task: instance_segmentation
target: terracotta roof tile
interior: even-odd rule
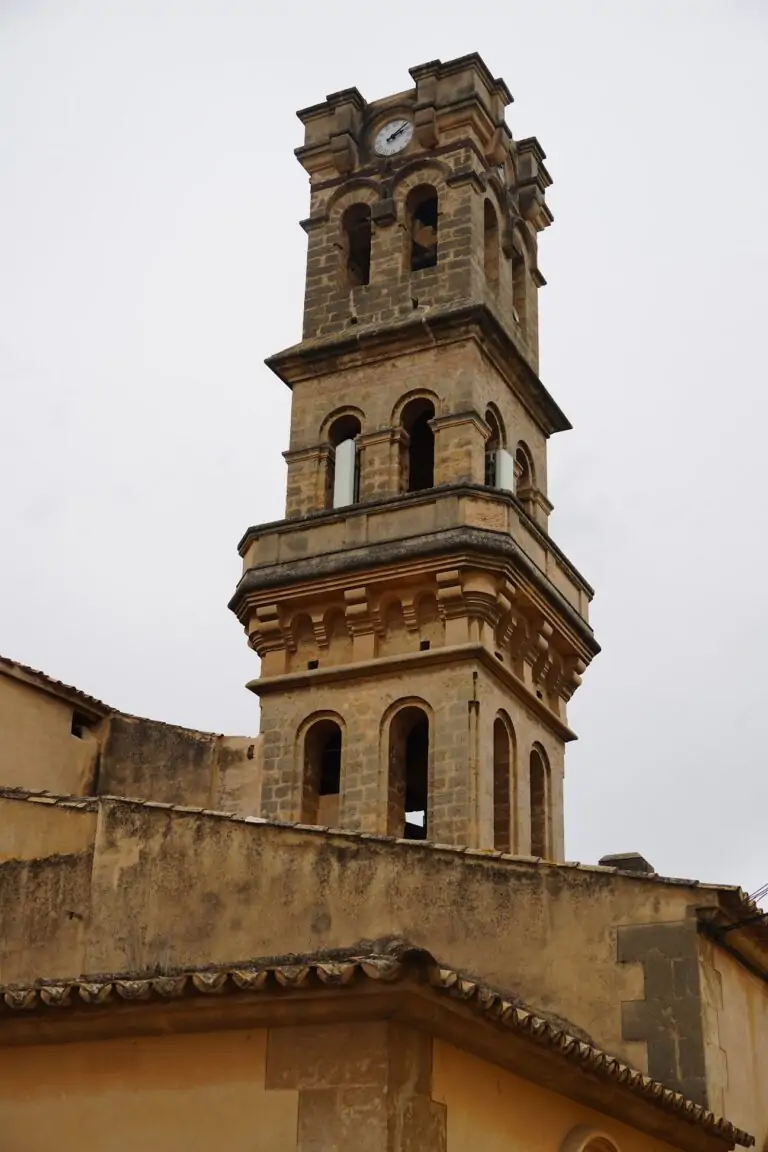
[[[32,985],[0,986],[0,1016],[70,1008],[108,1007],[126,1001],[160,1003],[184,997],[320,989],[324,986],[347,988],[363,980],[394,983],[413,976],[430,987],[434,994],[462,1000],[479,1016],[552,1051],[587,1074],[611,1082],[626,1091],[728,1143],[753,1147],[754,1137],[682,1095],[535,1012],[507,998],[501,992],[439,964],[426,952],[403,945],[391,954],[307,956],[280,963],[252,961],[224,967],[176,970],[162,975],[143,973],[88,977],[65,981],[39,981]]]
[[[7,665],[7,670],[13,676],[14,669],[40,682],[40,686],[58,695],[64,695],[81,702],[85,707],[104,714],[116,711],[107,704],[73,686],[54,678],[39,670],[7,657],[0,655],[0,673],[4,670],[2,665]]]

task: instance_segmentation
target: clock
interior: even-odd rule
[[[374,150],[378,155],[388,157],[396,154],[403,150],[410,142],[413,136],[413,122],[405,117],[400,117],[387,122],[377,132],[373,143]]]

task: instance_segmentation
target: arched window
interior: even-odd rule
[[[499,278],[499,228],[497,214],[490,200],[486,198],[484,202],[484,269],[487,282],[494,289],[498,288]]]
[[[326,478],[326,508],[337,508],[356,503],[359,498],[359,455],[357,451],[356,438],[361,430],[360,420],[351,414],[341,416],[330,425],[328,436],[332,449],[328,456]]]
[[[611,1136],[585,1125],[579,1125],[569,1131],[569,1132],[560,1145],[558,1152],[620,1152],[619,1147]]]
[[[512,807],[513,803],[512,784],[513,780],[512,761],[513,756],[511,735],[508,725],[501,716],[497,716],[494,722],[493,735],[493,787],[494,809],[494,849],[504,852],[514,851],[516,847],[512,831]]]
[[[419,185],[411,191],[406,201],[406,213],[408,225],[408,256],[410,271],[414,272],[436,266],[438,258],[438,197],[436,189],[430,185]]]
[[[323,718],[315,722],[307,731],[304,742],[304,763],[301,818],[303,823],[324,825],[337,823],[341,776],[342,732],[338,723],[330,718]]]
[[[534,487],[534,472],[532,460],[530,453],[526,445],[522,441],[517,444],[515,459],[516,489],[518,492]]]
[[[532,458],[529,450],[522,440],[517,446],[514,461],[515,483],[515,491],[524,506],[530,514],[533,510],[533,500],[535,492],[535,476]]]
[[[542,749],[535,746],[530,755],[530,807],[531,829],[531,855],[548,859],[550,849],[549,815],[550,795],[550,778],[549,765]]]
[[[522,224],[516,228],[513,240],[513,255],[512,259],[513,279],[513,306],[517,321],[521,328],[524,338],[527,332],[528,318],[528,290],[530,275],[531,254],[528,249],[527,240],[522,230],[526,225]]]
[[[371,240],[371,210],[367,204],[355,204],[348,208],[342,218],[344,266],[347,286],[351,287],[368,285],[370,278]]]
[[[389,740],[389,785],[388,832],[393,835],[422,840],[428,838],[429,817],[428,809],[429,753],[430,736],[429,717],[419,706],[407,706],[396,713],[390,725]]]
[[[488,406],[485,415],[485,421],[491,431],[485,447],[485,484],[489,486],[495,486],[497,474],[497,455],[503,444],[503,439],[500,421],[493,407]]]
[[[434,404],[428,398],[414,398],[403,409],[401,420],[402,426],[407,436],[401,455],[401,489],[406,492],[420,491],[434,486],[434,433],[429,423],[435,416]]]

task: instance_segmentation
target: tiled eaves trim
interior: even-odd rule
[[[354,955],[335,960],[303,957],[297,963],[264,965],[252,962],[241,966],[178,971],[161,975],[139,974],[109,979],[91,978],[62,982],[39,982],[34,985],[0,987],[0,1016],[49,1009],[103,1007],[129,1002],[160,1003],[187,997],[266,992],[284,994],[296,989],[310,991],[329,986],[343,989],[365,980],[395,983],[410,976],[427,983],[435,995],[452,997],[466,1003],[477,1015],[534,1043],[551,1049],[563,1060],[578,1066],[583,1072],[611,1082],[657,1109],[670,1113],[730,1144],[753,1147],[754,1137],[682,1095],[529,1010],[514,1003],[486,985],[466,978],[455,970],[438,965],[430,954],[404,946],[400,956]]]

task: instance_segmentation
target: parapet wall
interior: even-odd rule
[[[696,927],[705,912],[737,918],[744,910],[738,890],[618,872],[614,869],[552,864],[483,851],[442,848],[421,842],[268,823],[262,819],[107,798],[62,801],[17,793],[0,796],[0,985],[102,974],[152,972],[364,948],[366,942],[404,939],[429,951],[437,960],[505,992],[655,1077],[661,1067],[667,1084],[703,1104],[713,1096],[731,1121],[765,1139],[768,1134],[768,1102],[748,1090],[751,1081],[723,1076],[722,1067],[758,1058],[742,1051],[750,1027],[729,984],[727,1005],[706,992],[715,975],[709,942],[705,948]],[[743,1002],[755,1015],[754,988],[762,1005],[768,998],[768,988],[735,964],[730,980],[751,983]],[[710,1055],[717,1034],[723,1054],[717,1069]],[[12,832],[25,820],[24,842]],[[718,1014],[731,1012],[726,1030]]]

